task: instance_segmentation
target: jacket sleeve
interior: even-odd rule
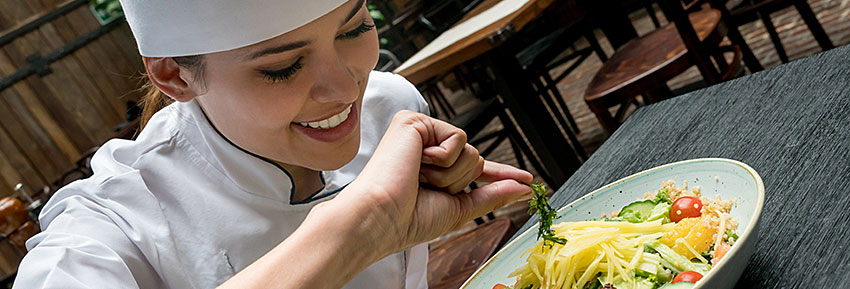
[[[73,189],[67,188],[57,193],[42,213],[40,220],[44,231],[29,239],[27,243],[28,252],[21,263],[13,288],[147,288],[162,287],[162,282],[133,240],[142,236],[131,236],[115,222],[123,222],[120,216],[97,201],[81,195],[69,194]]]

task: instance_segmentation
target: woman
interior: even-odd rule
[[[377,34],[363,0],[251,1],[127,0],[122,2],[154,90],[146,99],[144,128],[135,141],[110,140],[92,158],[93,177],[68,185],[53,196],[39,217],[44,231],[27,242],[29,251],[19,270],[15,288],[76,287],[115,288],[275,288],[426,288],[427,241],[529,192],[530,173],[483,160],[468,143],[463,131],[422,114],[428,108],[414,87],[397,75],[371,72],[377,61]],[[453,195],[475,180],[493,183],[467,194]]]

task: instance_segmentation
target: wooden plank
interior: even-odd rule
[[[145,68],[141,58],[135,46],[134,38],[132,36],[126,23],[103,36],[98,42],[102,41],[105,48],[113,53],[111,56],[120,61],[122,65],[118,67],[120,70],[120,76],[124,82],[124,94],[121,99],[124,101],[138,101],[142,94],[138,90],[141,86],[141,81],[144,77]]]
[[[12,87],[20,95],[24,105],[34,117],[38,120],[38,124],[47,132],[51,139],[59,148],[65,156],[64,161],[66,162],[76,159],[80,154],[80,152],[56,120],[45,107],[36,95],[27,82],[19,82]],[[4,53],[0,53],[0,74],[9,75],[15,71],[15,67]],[[20,113],[24,112],[19,106],[12,105]],[[37,128],[29,128],[34,130]]]
[[[97,135],[98,131],[95,128],[99,127],[103,121],[80,87],[71,76],[71,72],[66,68],[65,63],[68,59],[63,59],[50,66],[54,72],[40,79],[50,92],[52,101],[60,103],[60,113],[68,114],[72,115],[71,121],[76,122],[83,129],[82,132],[92,145],[96,139],[104,138],[104,134]],[[35,50],[34,45],[30,44],[29,39],[25,37],[17,40],[11,44],[4,47],[4,49],[11,57],[13,61],[18,61],[17,66],[27,65],[22,60],[30,53]],[[37,76],[32,76],[27,79],[40,78]]]
[[[8,240],[9,239],[0,240],[0,261],[0,271],[2,271],[2,276],[7,276],[13,273],[17,272],[17,268],[24,255],[24,252],[22,252],[11,244]]]
[[[51,114],[58,120],[68,129],[73,140],[78,147],[82,146],[86,147],[92,143],[90,138],[79,126],[73,117],[68,114],[63,104],[59,103],[54,100],[53,93],[48,90],[44,82],[40,79],[36,77],[30,77],[25,81],[30,83],[32,88],[40,93],[37,94],[45,104],[49,105]],[[3,47],[8,57],[0,57],[1,58],[6,58],[9,63],[15,70],[26,65],[24,60],[25,56],[18,52],[16,43],[24,43],[21,41],[16,41]],[[20,11],[22,8],[10,7],[11,3],[7,1],[0,1],[1,8],[0,15],[3,18],[13,22],[17,21],[14,15],[10,15],[5,11]]]
[[[108,138],[112,134],[109,128],[104,129],[104,124],[111,125],[118,124],[114,120],[119,118],[104,102],[91,98],[100,93],[74,57],[66,57],[50,65],[56,72],[46,76],[44,80],[56,79],[62,82],[53,84],[62,88],[63,94],[55,93],[59,98],[69,91],[76,93],[66,98],[65,102],[71,105],[72,110],[82,121],[83,127],[87,129],[97,143]],[[38,33],[30,33],[18,40],[23,44],[28,43],[27,55],[36,51],[35,47],[44,47],[41,43],[48,42]],[[19,3],[26,11],[31,9],[24,4]],[[41,54],[44,55],[50,52],[42,49]]]
[[[128,100],[126,95],[134,90],[138,87],[138,82],[134,79],[138,65],[133,65],[129,59],[121,53],[117,46],[110,42],[108,37],[113,31],[94,41],[77,52],[90,51],[90,54],[99,56],[96,58],[92,57],[93,61],[102,67],[100,70],[108,73],[110,82],[116,86],[116,92],[113,94],[104,94],[103,97],[114,107],[121,120],[113,124],[122,123],[126,110],[125,102],[129,100],[135,102],[139,98],[131,96]],[[82,34],[97,28],[99,24],[87,9],[79,9],[56,21],[57,26],[67,27],[76,30],[76,34]]]
[[[36,131],[40,131],[40,127],[33,130],[28,129],[22,122],[35,120],[25,114],[19,114],[13,111],[6,100],[19,98],[13,90],[2,91],[2,99],[0,99],[0,129],[3,129],[13,136],[17,146],[25,155],[37,170],[44,180],[51,180],[60,176],[64,167],[57,168],[54,164],[48,157],[53,149],[57,154],[59,150],[48,146],[43,139],[37,139],[34,135]]]
[[[23,107],[29,110],[32,116],[36,119],[39,126],[47,134],[50,139],[61,152],[64,158],[57,155],[51,155],[52,158],[56,158],[57,167],[67,167],[81,155],[81,153],[71,140],[65,131],[50,114],[46,107],[42,103],[27,83],[22,82],[15,85],[14,88],[21,97],[20,100],[24,103],[20,104],[9,102],[16,111],[23,111]],[[31,130],[36,130],[36,127],[32,127]]]
[[[9,189],[13,189],[16,184],[23,182],[23,178],[16,168],[12,164],[8,159],[5,154],[1,149],[0,152],[0,178],[3,178],[5,183],[10,186]]]
[[[6,130],[0,127],[0,153],[4,154],[6,159],[11,166],[19,175],[19,181],[29,188],[40,187],[47,182],[37,171],[17,146],[12,136],[10,136]]]
[[[126,80],[122,100],[127,101],[138,102],[144,95],[144,91],[140,90],[142,86],[147,80],[145,68],[128,25],[126,23],[107,34],[104,38],[107,46],[111,43],[115,47],[114,51],[118,53],[118,57],[128,62],[128,68],[124,70],[122,76]]]
[[[116,95],[118,90],[113,86],[113,82],[109,80],[106,74],[108,69],[99,65],[96,65],[94,61],[95,57],[84,47],[70,56],[76,58],[90,77],[91,81],[95,83],[99,91],[101,96]],[[51,51],[59,48],[66,44],[58,34],[52,23],[47,23],[38,28],[38,33],[42,35],[49,45]],[[114,102],[107,102],[111,105],[117,119],[123,119],[123,105],[116,107]],[[44,11],[46,8],[37,1],[24,1],[35,11]]]
[[[116,49],[115,51],[120,52],[121,58],[126,60],[130,64],[131,70],[134,74],[131,76],[135,76],[145,72],[144,66],[133,36],[128,25],[125,23],[106,35],[106,38],[110,39]],[[138,86],[136,81],[133,86]]]
[[[71,139],[77,149],[91,147],[93,143],[92,138],[80,125],[74,115],[68,113],[67,106],[62,102],[57,100],[55,87],[52,89],[45,80],[37,76],[30,76],[25,81],[36,94],[41,102],[45,105],[52,116],[60,123]],[[6,45],[2,51],[6,53],[3,58],[11,60],[13,54],[8,53],[16,48],[10,45]]]
[[[92,66],[100,66],[101,68],[97,70],[101,72],[105,71],[118,72],[118,75],[129,72],[129,66],[127,61],[116,49],[103,45],[107,42],[104,36],[90,43],[76,53],[85,53],[98,56],[88,59]],[[63,17],[69,21],[71,27],[79,34],[84,34],[101,27],[89,10],[85,9],[79,9]],[[107,93],[106,92],[99,97],[110,104],[118,117],[116,121],[111,127],[123,121],[126,111],[125,103],[119,99],[119,95],[117,92]],[[121,79],[121,77],[117,77],[119,81],[125,84],[129,84],[126,79]]]
[[[14,97],[4,97],[10,109],[21,122],[26,130],[32,135],[40,149],[60,172],[70,166],[70,162],[74,158],[68,158],[59,145],[70,145],[70,141],[58,125],[52,120],[48,123],[53,126],[51,129],[58,130],[62,138],[59,142],[55,141],[48,129],[43,126],[40,117],[44,117],[47,113],[32,93],[32,91],[25,88],[18,88],[26,85],[22,83],[15,86],[15,89],[8,92]],[[73,157],[79,156],[79,152],[74,152]],[[30,93],[28,95],[23,93]]]
[[[0,195],[5,194],[8,192],[11,192],[14,188],[15,187],[11,185],[7,183],[6,184],[6,179],[4,178],[2,174],[0,174]]]
[[[123,34],[130,30],[125,23],[94,42],[93,45],[102,47],[101,50],[106,52],[101,61],[111,64],[115,69],[111,72],[112,76],[116,81],[120,88],[121,94],[116,96],[122,107],[122,112],[126,112],[126,102],[130,101],[134,102],[138,101],[141,95],[137,90],[140,86],[140,81],[141,72],[144,72],[144,67],[141,61],[141,58],[133,44],[135,40],[128,34]]]

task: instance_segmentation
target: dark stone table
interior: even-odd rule
[[[749,164],[761,175],[765,183],[766,197],[756,249],[736,288],[850,288],[850,149],[850,46],[844,46],[756,74],[743,77],[639,109],[604,144],[551,198],[553,207],[559,208],[599,187],[634,173],[667,163],[694,158],[715,157],[735,159]],[[538,221],[535,216],[518,232],[522,232]]]

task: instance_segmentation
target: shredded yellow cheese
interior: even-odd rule
[[[543,246],[542,241],[524,253],[527,263],[510,274],[510,278],[519,276],[517,288],[524,288],[532,283],[535,288],[551,289],[558,288],[581,288],[600,272],[610,283],[619,280],[630,283],[635,282],[634,270],[643,262],[650,260],[652,254],[644,254],[643,244],[657,239],[673,228],[674,223],[662,224],[661,220],[651,222],[639,223],[593,221],[559,223],[552,226],[556,236],[566,238],[566,245],[555,244],[551,247]]]

